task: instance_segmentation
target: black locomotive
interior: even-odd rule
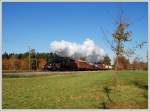
[[[73,58],[65,57],[53,57],[55,58],[50,58],[47,63],[47,64],[44,65],[44,70],[56,71],[57,70],[63,71],[70,70],[68,71],[77,70],[77,65],[75,64],[75,60],[71,59]]]

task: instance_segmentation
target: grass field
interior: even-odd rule
[[[69,74],[64,75],[60,74],[54,75],[37,76],[25,77],[3,77],[2,89],[2,99],[3,103],[2,106],[4,109],[11,108],[18,108],[16,109],[25,108],[41,108],[45,109],[50,108],[50,109],[57,108],[81,108],[79,109],[86,108],[103,108],[101,109],[110,108],[148,108],[148,72],[144,71],[122,71],[118,72],[117,77],[117,86],[114,85],[112,79],[112,71],[98,71],[96,72],[77,72]]]

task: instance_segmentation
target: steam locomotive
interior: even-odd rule
[[[43,70],[54,71],[78,71],[93,70],[102,70],[111,69],[111,68],[104,64],[95,64],[89,63],[85,61],[81,60],[75,60],[71,58],[67,57],[59,57],[55,58],[51,58],[43,67]]]

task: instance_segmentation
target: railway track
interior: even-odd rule
[[[76,74],[84,72],[101,72],[99,71],[46,71],[42,72],[38,71],[40,72],[4,72],[3,71],[2,76],[6,77],[4,76],[32,76],[45,75],[63,75],[66,74],[64,75],[69,74]]]

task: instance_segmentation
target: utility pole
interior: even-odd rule
[[[35,60],[35,69],[37,72],[38,68],[37,66],[38,66],[37,62],[37,58],[33,59]]]
[[[16,71],[16,57],[14,53],[13,58],[13,70]]]
[[[30,49],[31,51],[30,47],[29,45],[28,49],[29,48],[29,73],[31,69],[30,68],[31,67],[30,64],[31,66],[30,61]]]

